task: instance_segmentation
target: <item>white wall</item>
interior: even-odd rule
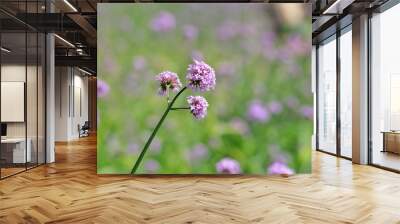
[[[37,158],[39,163],[44,163],[45,155],[44,157],[45,151],[45,128],[44,130],[45,123],[44,108],[45,104],[44,102],[45,98],[44,93],[45,93],[44,86],[44,76],[41,66],[35,66],[13,63],[15,64],[3,64],[1,67],[2,82],[22,82],[26,84],[26,99],[21,102],[23,105],[18,108],[13,108],[2,106],[2,114],[7,113],[22,113],[22,121],[12,122],[5,122],[7,125],[7,137],[12,138],[24,138],[26,135],[29,140],[29,147],[31,150],[32,161],[35,162]],[[7,98],[6,92],[2,88],[2,99]],[[24,94],[24,89],[20,89],[18,94]],[[26,111],[26,121],[24,116]]]
[[[56,76],[55,107],[55,120],[56,125],[55,138],[56,141],[67,141],[79,138],[78,125],[83,125],[88,119],[88,78],[81,72],[75,68],[69,67],[56,67]]]
[[[25,65],[11,64],[6,64],[1,66],[1,81],[4,82],[14,82],[12,81],[22,82],[26,83],[25,77],[27,72],[29,74],[36,73],[36,67],[30,66],[25,67]],[[25,137],[25,130],[26,122],[7,122],[7,133],[8,137]],[[33,92],[29,91],[33,89],[27,89],[28,91],[27,95],[29,98],[36,97],[36,88]],[[36,124],[36,114],[28,113],[28,122],[35,120]],[[28,103],[32,101],[32,99],[27,99]],[[33,126],[31,123],[28,127],[29,128]],[[1,108],[2,110],[6,110],[6,108]],[[36,104],[32,105],[36,108]],[[33,84],[36,85],[36,82]],[[31,116],[34,115],[34,117]],[[29,138],[29,132],[28,135]]]
[[[68,110],[69,106],[68,99],[69,101],[68,90],[70,82],[70,78],[68,74],[69,69],[66,67],[56,67],[55,70],[55,128],[55,141],[67,141],[68,139],[69,126],[68,123],[69,112]]]

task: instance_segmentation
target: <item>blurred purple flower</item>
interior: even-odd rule
[[[217,138],[212,138],[208,141],[208,145],[212,147],[213,148],[218,148],[221,144],[220,140]]]
[[[201,61],[194,60],[194,62],[188,66],[187,73],[186,77],[188,81],[188,87],[196,91],[202,91],[202,92],[211,90],[215,88],[216,82],[215,73],[214,69],[207,64],[205,62]]]
[[[270,144],[268,145],[267,146],[267,150],[269,154],[273,155],[273,157],[276,157],[274,156],[280,152],[280,150],[281,150],[279,145],[275,144]]]
[[[161,148],[161,142],[158,138],[154,138],[150,146],[151,148],[151,152],[155,153],[159,153]]]
[[[120,142],[119,141],[117,137],[115,136],[111,136],[107,138],[106,141],[107,148],[109,153],[113,155],[117,154],[117,153],[121,152]]]
[[[135,154],[139,153],[139,145],[135,143],[129,143],[127,147],[127,153],[130,154]]]
[[[199,160],[204,159],[208,154],[208,149],[202,144],[197,144],[189,151],[187,155],[189,162],[194,163]]]
[[[223,174],[240,174],[241,172],[240,164],[235,160],[230,158],[222,158],[216,165],[216,169],[218,173]]]
[[[230,123],[231,123],[232,128],[238,132],[239,133],[243,135],[248,133],[249,132],[249,128],[247,122],[246,122],[240,118],[236,118],[232,119]]]
[[[159,81],[160,85],[159,92],[158,90],[159,95],[163,96],[167,95],[167,90],[170,89],[174,92],[178,92],[182,86],[182,85],[177,74],[173,72],[167,71],[165,71],[156,76],[156,80]]]
[[[192,25],[186,25],[184,26],[183,27],[183,32],[184,36],[187,40],[191,41],[197,38],[198,34],[198,28],[196,26]]]
[[[148,161],[144,164],[144,168],[146,172],[150,173],[154,173],[158,171],[160,167],[159,163],[157,161],[150,159],[151,160],[146,160]]]
[[[273,101],[268,104],[268,109],[272,114],[276,114],[281,112],[282,110],[282,105],[281,103],[276,101]]]
[[[278,58],[279,50],[274,48],[268,48],[270,49],[264,48],[262,53],[265,58],[272,61],[273,60],[279,59]]]
[[[125,79],[124,85],[125,91],[125,93],[135,95],[139,90],[140,86],[140,82],[138,80],[139,76],[136,74],[135,73],[128,75]]]
[[[157,123],[159,119],[157,116],[153,115],[149,116],[146,120],[146,124],[149,126],[155,126]],[[148,138],[149,136],[147,135],[144,137]]]
[[[235,74],[236,70],[235,64],[228,62],[224,62],[220,63],[218,68],[217,70],[219,75],[224,75],[228,76],[233,75]]]
[[[292,53],[290,48],[281,48],[276,50],[275,55],[276,59],[277,59],[284,63],[288,63],[291,59],[293,55],[293,53]]]
[[[100,79],[97,79],[97,96],[100,97],[104,97],[109,93],[110,89],[109,85],[104,81]]]
[[[153,31],[158,32],[166,32],[170,31],[175,28],[176,24],[175,16],[169,12],[165,11],[161,11],[151,22],[151,24],[150,24]]]
[[[129,32],[132,31],[133,25],[132,21],[131,20],[128,16],[124,16],[126,17],[121,18],[119,24],[119,28],[120,26],[121,31],[125,32]]]
[[[194,50],[193,52],[192,50],[191,58],[192,56],[192,60],[201,61],[205,60],[204,59],[204,56],[203,55],[200,51],[196,50]]]
[[[276,39],[276,34],[273,32],[267,31],[269,32],[266,32],[262,33],[261,38],[261,46],[262,46],[264,50],[268,50],[274,47]]]
[[[188,98],[187,96],[187,101],[190,107],[190,111],[196,119],[203,119],[207,114],[208,103],[204,97],[200,96],[189,96]]]
[[[293,175],[294,173],[294,171],[290,168],[287,165],[287,164],[282,161],[279,161],[279,160],[272,163],[268,166],[268,174],[271,175]]]
[[[271,31],[268,31],[261,34],[261,43],[264,48],[269,48],[274,46],[276,38],[276,33]]]
[[[262,32],[260,40],[262,53],[265,58],[269,60],[273,60],[277,59],[278,55],[278,50],[275,45],[276,45],[276,35],[274,32],[268,31],[263,33]]]
[[[298,103],[298,99],[292,96],[290,98],[289,96],[286,100],[286,103],[289,108],[294,109],[297,107],[298,107],[299,101]]]
[[[235,37],[239,34],[240,30],[240,27],[235,23],[231,21],[226,21],[217,27],[217,32],[216,30],[217,36],[217,38],[222,41],[234,38]]]
[[[296,76],[300,73],[300,68],[298,64],[296,63],[290,63],[286,65],[287,69],[287,70],[289,74]]]
[[[144,57],[140,56],[136,57],[135,57],[133,61],[133,68],[137,71],[142,71],[146,68],[147,64],[146,59]]]
[[[249,119],[253,121],[254,121],[263,122],[261,123],[267,122],[270,118],[270,113],[267,108],[267,107],[262,104],[259,100],[255,100],[251,102],[248,108],[247,114]]]
[[[104,64],[105,68],[108,73],[114,74],[114,73],[117,69],[117,65],[113,59],[112,60],[112,56],[106,56],[104,60]]]
[[[313,119],[314,109],[312,106],[304,106],[300,108],[300,113],[305,117],[309,119]]]
[[[286,41],[286,49],[292,53],[292,54],[299,55],[303,55],[309,52],[311,48],[311,44],[310,42],[305,40],[298,34],[294,34],[290,36],[289,36]]]
[[[238,29],[238,33],[244,37],[255,36],[257,34],[258,30],[257,26],[255,24],[251,23],[243,23],[245,24],[241,24]]]

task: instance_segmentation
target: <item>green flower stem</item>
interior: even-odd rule
[[[171,110],[187,110],[191,108],[189,107],[173,107],[175,108],[171,108]]]
[[[131,174],[135,174],[142,160],[152,141],[163,122],[168,114],[177,98],[185,91],[187,87],[185,86],[179,91],[168,105],[168,106],[161,118],[157,124],[151,135],[147,141],[138,158],[134,166],[131,171]]]

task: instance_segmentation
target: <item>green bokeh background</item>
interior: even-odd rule
[[[111,89],[108,95],[98,99],[98,173],[105,174],[113,173],[124,174],[129,173],[148,137],[167,106],[166,99],[157,95],[158,86],[155,77],[160,72],[168,70],[176,72],[184,85],[187,66],[191,63],[193,55],[201,54],[205,62],[216,69],[217,85],[215,90],[203,94],[187,91],[176,101],[175,106],[186,106],[186,95],[202,95],[209,101],[208,116],[202,120],[195,120],[188,111],[172,111],[157,134],[155,142],[159,145],[152,145],[139,168],[138,173],[182,174],[216,174],[215,164],[224,157],[229,157],[239,161],[243,174],[266,174],[268,165],[276,159],[284,157],[289,166],[297,173],[308,173],[311,168],[311,147],[312,121],[299,112],[302,106],[312,106],[312,97],[310,85],[311,43],[309,41],[310,51],[302,55],[290,56],[290,62],[296,68],[294,72],[289,69],[290,63],[285,63],[281,60],[264,57],[262,53],[284,48],[290,35],[300,34],[303,40],[311,40],[311,18],[306,15],[300,23],[292,25],[278,20],[272,4],[100,4],[98,20],[98,78],[107,82]],[[280,102],[283,108],[280,113],[272,115],[270,120],[264,123],[253,121],[248,118],[248,106],[254,100],[259,100],[266,104],[272,101]],[[152,30],[149,24],[163,10],[175,15],[176,27],[168,32],[159,33]],[[218,39],[217,31],[219,27],[227,23],[241,24],[244,31],[232,38],[222,41]],[[207,150],[207,155],[195,161],[188,160],[189,151],[201,143]],[[276,38],[271,49],[263,49],[260,38],[264,32],[274,33]],[[185,38],[182,31],[183,26],[191,24],[198,28],[198,37],[191,41]],[[235,68],[232,75],[218,74],[219,68],[225,63]],[[158,164],[158,169],[152,171],[144,169],[149,161]],[[146,62],[143,69],[135,69],[134,63],[140,58]],[[240,121],[248,130],[241,130],[234,127],[233,120]],[[295,100],[296,106],[287,105],[289,100]]]

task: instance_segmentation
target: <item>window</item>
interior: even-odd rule
[[[370,100],[371,108],[370,116],[371,124],[371,129],[372,151],[371,155],[373,164],[397,170],[400,170],[400,82],[400,65],[398,55],[400,51],[400,31],[397,27],[400,20],[400,5],[397,5],[379,14],[375,14],[371,19],[371,42],[371,64],[372,68],[371,75],[371,96]]]
[[[318,52],[318,115],[318,149],[324,151],[332,153],[336,153],[336,36],[333,36],[325,42],[319,45]]]
[[[352,158],[352,38],[351,25],[343,30],[340,39],[340,154],[345,157]]]

